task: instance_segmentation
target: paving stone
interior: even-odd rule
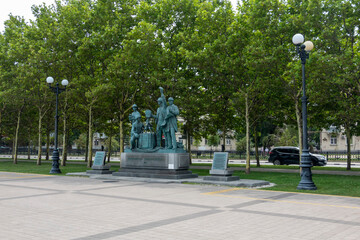
[[[28,174],[6,173],[0,172],[0,239],[136,239],[200,239],[287,239],[291,240],[310,239],[357,239],[360,234],[360,198],[356,198],[268,191],[264,190],[233,188],[228,186],[179,184],[178,182],[144,182],[119,179],[109,182],[103,179]]]

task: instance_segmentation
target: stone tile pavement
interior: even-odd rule
[[[0,172],[0,239],[167,239],[289,239],[340,239],[344,240],[359,239],[360,233],[360,198],[281,192],[257,189],[234,188],[211,185],[196,185],[172,183],[160,183],[104,180],[79,177],[41,175]]]

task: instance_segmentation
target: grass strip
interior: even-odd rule
[[[30,161],[22,161],[15,164],[14,165],[12,161],[1,161],[0,164],[0,171],[13,172],[26,173],[45,174],[49,174],[50,171],[52,167],[52,162],[50,161],[42,161],[42,165],[37,165],[36,162]],[[84,171],[92,169],[90,168],[86,168],[88,167],[84,164],[68,164],[65,166],[59,166],[61,173],[59,174],[54,174],[57,175],[66,175],[67,173],[78,172],[86,172]],[[119,167],[117,163],[117,166],[111,166],[111,170],[116,171],[118,171]]]
[[[279,169],[299,169],[299,165],[262,165],[259,167],[258,167],[254,164],[251,164],[250,167],[252,168],[260,168]],[[348,171],[345,167],[333,167],[319,166],[315,166],[311,168],[313,169],[311,170],[317,170],[336,171]],[[212,163],[193,163],[190,165],[195,166],[207,166],[211,167],[212,165]],[[229,167],[240,167],[245,168],[246,166],[246,164],[228,164]],[[360,171],[360,168],[352,168],[350,171]]]
[[[297,187],[301,179],[299,173],[289,173],[267,172],[256,172],[254,171],[249,174],[246,174],[242,171],[234,171],[233,175],[238,176],[242,179],[248,179],[263,180],[271,182],[277,185],[273,187],[265,188],[263,189],[267,190],[310,193],[317,194],[338,195],[343,196],[360,197],[360,176],[350,176],[319,174],[313,174],[313,181],[318,189],[316,190],[297,190]],[[203,169],[191,169],[192,172],[201,176],[205,176],[209,174],[209,170]]]

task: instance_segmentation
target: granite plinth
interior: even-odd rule
[[[204,176],[203,180],[208,181],[222,181],[226,182],[233,181],[237,181],[241,179],[237,176],[224,176],[216,175],[212,175],[210,176]]]
[[[134,152],[126,152],[121,154],[121,158],[120,167],[124,169],[171,169],[175,170],[180,169],[189,169],[189,153],[157,153],[159,152],[154,153]]]
[[[87,170],[86,173],[91,174],[111,174],[114,172],[109,170],[111,166],[112,165],[106,164],[108,165],[94,165],[92,166],[92,170]]]
[[[122,169],[120,168],[118,172],[113,172],[112,174],[113,176],[132,177],[149,178],[170,179],[182,179],[193,178],[197,178],[198,176],[197,174],[193,174],[191,171],[187,170],[168,170],[162,169],[164,170],[148,169]]]
[[[211,169],[210,172],[211,175],[216,175],[227,176],[231,176],[233,172],[233,170],[223,170]]]
[[[171,153],[159,152],[148,153],[144,152],[126,152],[121,154],[121,158],[120,167],[119,171],[112,174],[115,176],[140,177],[151,178],[176,179],[195,178],[198,176],[187,169],[189,169],[189,154],[185,152],[176,153],[176,152]]]

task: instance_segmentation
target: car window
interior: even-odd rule
[[[299,154],[299,151],[296,149],[290,149],[291,153],[294,154]]]
[[[280,153],[289,154],[299,154],[299,151],[296,149],[284,148],[280,148],[282,149],[278,149],[276,150]]]
[[[289,150],[290,149],[278,149],[278,152],[281,153],[290,153]]]

